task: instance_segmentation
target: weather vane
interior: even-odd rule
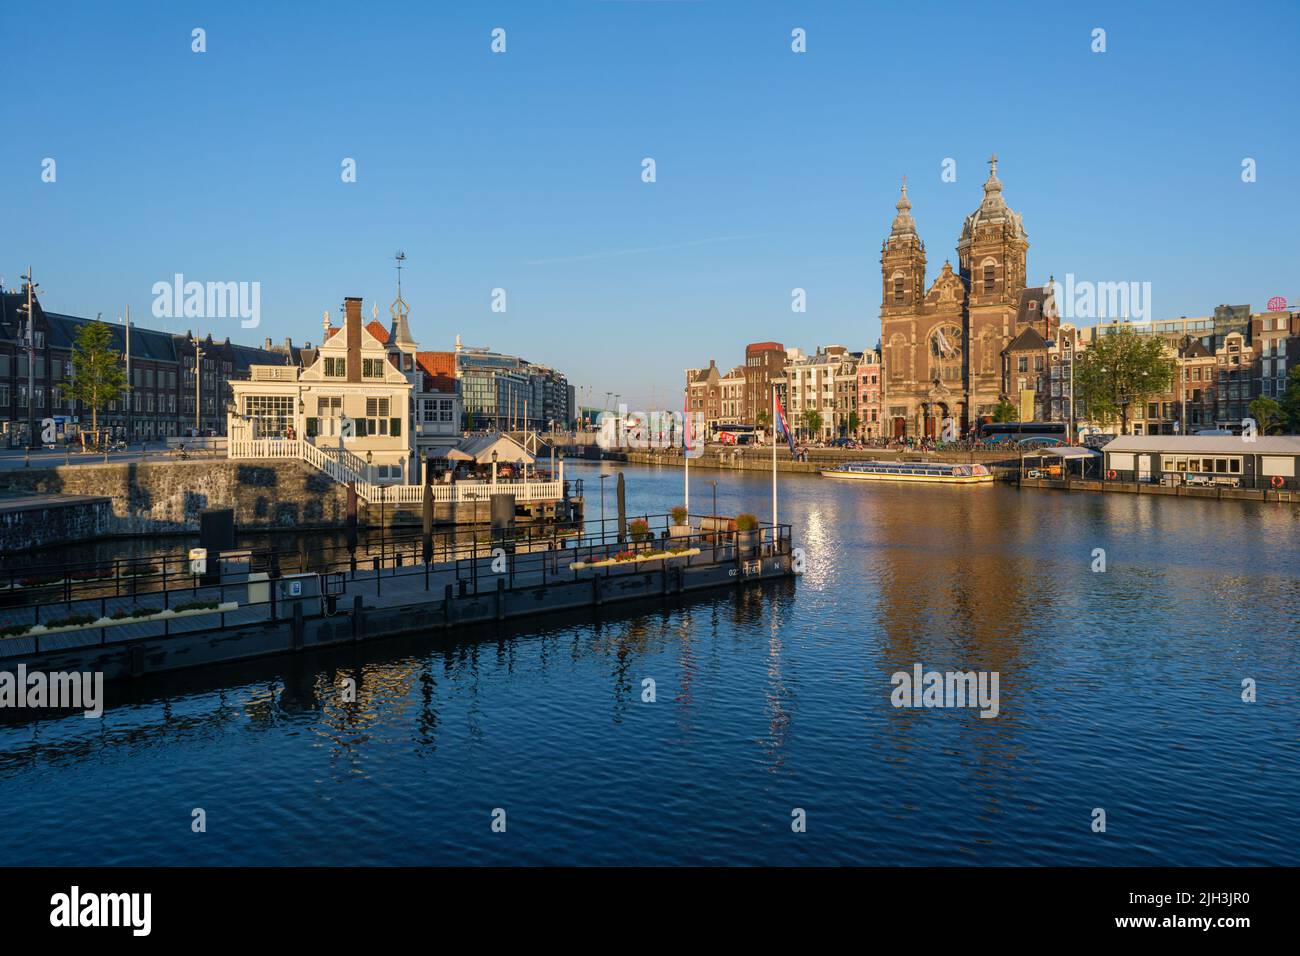
[[[399,249],[394,258],[395,258],[397,273],[397,297],[390,308],[391,314],[396,318],[399,314],[404,315],[409,313],[409,307],[402,297],[401,290],[401,271],[403,267],[403,263],[406,258],[404,251]]]

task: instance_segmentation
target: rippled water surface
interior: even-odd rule
[[[609,609],[494,631],[406,640],[315,658],[281,658],[150,683],[115,702],[100,721],[74,717],[0,723],[0,801],[6,826],[0,864],[526,864],[533,863],[1004,864],[1300,864],[1300,509],[1249,503],[978,488],[859,487],[810,476],[782,476],[781,512],[808,558],[799,582],[752,586],[673,603]],[[926,669],[998,671],[1001,714],[982,720],[974,710],[893,708],[890,675],[920,662]],[[719,511],[770,514],[770,477],[694,470],[693,511],[709,503],[716,478]],[[681,471],[626,467],[629,511],[658,513],[681,501]],[[599,514],[597,465],[575,465]],[[193,808],[206,810],[207,833],[190,832]],[[357,679],[358,703],[340,701],[346,677]],[[807,833],[791,832],[792,809],[806,810]],[[1106,810],[1106,833],[1091,832],[1094,807]],[[506,810],[506,833],[490,830],[494,808]],[[642,679],[656,681],[657,701],[642,703]],[[1256,681],[1258,702],[1241,701],[1244,679]],[[1096,548],[1105,549],[1106,572],[1092,572]]]

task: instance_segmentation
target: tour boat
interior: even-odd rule
[[[944,463],[867,461],[848,463],[821,471],[824,477],[858,480],[970,484],[991,483],[995,478],[984,465]]]

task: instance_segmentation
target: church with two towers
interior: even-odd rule
[[[1006,205],[994,155],[979,207],[966,217],[957,246],[957,267],[947,260],[927,288],[925,245],[917,233],[904,181],[892,228],[882,247],[881,353],[885,376],[884,434],[894,437],[932,438],[942,435],[944,420],[951,418],[958,436],[990,419],[1000,401],[1013,391],[1004,358],[1012,343],[1028,338],[1050,342],[1055,336],[1057,316],[1043,314],[1044,289],[1026,287],[1027,236],[1020,215]]]

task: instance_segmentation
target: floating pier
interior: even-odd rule
[[[674,528],[668,516],[653,516],[639,539],[617,528],[614,519],[575,529],[523,529],[522,533],[498,531],[488,541],[447,533],[393,537],[367,549],[328,548],[306,554],[239,550],[197,559],[181,556],[23,570],[0,582],[0,670],[93,671],[110,681],[215,664],[557,612],[790,577],[795,573],[790,526],[761,523],[755,531],[736,531],[728,518],[704,517]]]

